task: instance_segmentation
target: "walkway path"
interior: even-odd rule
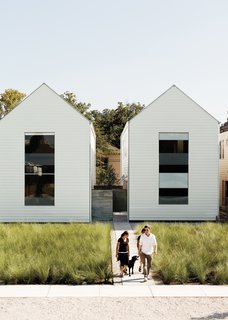
[[[116,261],[116,243],[117,241],[125,230],[129,232],[130,255],[130,259],[134,255],[138,255],[137,248],[137,237],[134,232],[124,213],[115,213],[113,216],[114,234],[112,237],[112,259],[113,271],[116,276],[120,274],[119,266],[119,262]],[[138,271],[139,267],[139,260],[137,260],[134,267],[134,274],[129,277],[129,275],[126,275],[122,278],[118,277],[114,277],[114,284],[117,285],[121,284],[125,286],[128,285],[138,285],[149,286],[157,284],[162,284],[162,282],[157,280],[154,278],[145,282],[144,281],[143,273]]]

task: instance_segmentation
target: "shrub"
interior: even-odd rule
[[[185,223],[152,223],[151,227],[152,231],[156,236],[158,243],[158,254],[153,261],[153,269],[161,278],[166,283],[179,283],[194,282],[220,284],[228,284],[228,225],[216,223],[199,223],[195,224]],[[139,234],[144,225],[149,223],[139,224],[136,230]]]
[[[24,283],[28,284],[37,283],[51,283],[80,284],[85,281],[91,283],[98,283],[112,281],[111,262],[110,233],[110,226],[98,223],[93,224],[21,224],[0,224],[0,246],[1,250],[0,259],[0,281],[5,284],[10,283]]]

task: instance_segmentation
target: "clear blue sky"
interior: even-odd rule
[[[9,87],[29,94],[41,84],[45,82],[60,94],[66,91],[73,91],[80,101],[90,102],[93,109],[115,108],[118,101],[127,102],[140,102],[147,105],[174,83],[193,99],[220,121],[226,121],[228,106],[228,0],[86,0],[41,0],[37,1],[25,0],[8,0],[1,2],[0,27],[0,93]]]

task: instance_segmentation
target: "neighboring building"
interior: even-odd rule
[[[95,156],[95,134],[92,124],[88,120],[45,84],[43,84],[25,99],[12,111],[0,121],[0,211],[0,221],[5,222],[17,221],[32,222],[57,222],[80,221],[87,222],[91,221],[91,190],[94,186],[96,177],[95,168],[96,161]]]
[[[221,208],[227,210],[228,202],[228,122],[227,122],[220,127],[220,139],[219,137],[220,153],[219,157],[220,159],[220,204]]]
[[[219,163],[218,140],[219,125],[218,121],[175,86],[173,86],[127,123],[123,131],[121,138],[121,173],[128,190],[128,212],[129,220],[215,220],[219,213]]]
[[[105,150],[101,151],[97,155],[97,170],[98,168],[97,175],[97,182],[96,189],[102,188],[101,189],[107,188],[110,189],[111,186],[117,186],[121,188],[120,169],[120,149],[110,144],[107,144]]]

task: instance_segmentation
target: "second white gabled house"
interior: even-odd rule
[[[173,86],[126,124],[121,137],[121,174],[128,191],[128,220],[215,220],[218,215],[219,205],[219,163],[218,142],[219,122],[178,88]]]

